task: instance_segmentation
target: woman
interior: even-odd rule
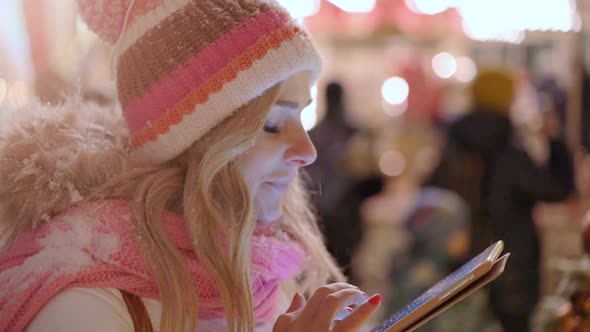
[[[319,287],[329,281],[342,281],[342,275],[325,249],[299,179],[299,169],[315,161],[315,150],[299,120],[301,110],[310,102],[310,85],[316,80],[321,62],[309,37],[276,2],[253,0],[157,0],[132,2],[79,0],[81,13],[88,25],[105,40],[113,43],[117,70],[117,88],[126,127],[115,113],[73,100],[58,108],[48,109],[38,106],[17,112],[19,116],[33,114],[34,119],[9,129],[3,138],[0,165],[0,200],[5,240],[0,262],[0,330],[53,331],[151,331],[195,330],[357,331],[379,305],[381,297],[376,294],[335,325],[332,319],[349,304],[368,300],[360,289],[342,282]],[[307,302],[301,294],[311,294]]]

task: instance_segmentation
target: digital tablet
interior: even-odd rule
[[[503,248],[503,241],[498,241],[489,247],[480,254],[465,264],[429,289],[405,307],[387,318],[370,332],[387,332],[410,331],[425,323],[476,290],[498,277],[503,272],[509,253],[500,258]]]

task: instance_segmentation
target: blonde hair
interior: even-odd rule
[[[281,86],[277,85],[241,108],[175,159],[162,165],[143,167],[134,165],[129,161],[110,164],[115,165],[126,165],[124,169],[109,171],[108,174],[120,174],[111,178],[103,185],[91,192],[88,200],[111,198],[131,199],[143,255],[152,271],[159,289],[163,309],[160,327],[160,331],[182,331],[187,324],[194,331],[197,321],[197,296],[192,279],[178,250],[165,234],[159,218],[164,211],[174,211],[184,216],[195,254],[217,282],[224,302],[229,331],[253,331],[254,325],[250,270],[249,246],[256,221],[252,198],[240,173],[238,157],[252,145],[255,137],[262,129],[267,113],[278,98]],[[306,248],[310,257],[310,262],[298,283],[298,291],[309,292],[330,280],[339,281],[345,279],[325,248],[302,181],[298,178],[292,185],[284,201],[284,213],[281,223],[283,229]],[[226,239],[230,249],[227,255],[220,239]]]

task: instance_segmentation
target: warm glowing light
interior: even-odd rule
[[[456,59],[457,65],[457,69],[455,73],[455,78],[463,83],[467,83],[473,80],[477,73],[477,68],[474,62],[471,58],[465,56],[461,56]]]
[[[278,0],[278,2],[288,10],[293,17],[301,19],[308,16],[312,16],[318,13],[320,6],[320,0]]]
[[[449,53],[444,52],[438,54],[433,57],[432,64],[435,73],[440,77],[445,79],[449,78],[454,75],[457,69],[457,63],[455,58]]]
[[[415,6],[418,11],[424,14],[433,15],[443,12],[449,8],[449,2],[445,0],[414,0]]]
[[[406,80],[400,77],[391,77],[384,82],[381,90],[382,94],[384,100],[393,105],[399,105],[403,103],[407,100],[409,93],[409,86]]]
[[[581,28],[575,17],[579,16],[572,1],[564,0],[546,0],[542,1],[532,0],[496,0],[494,1],[463,1],[458,5],[458,9],[463,19],[463,29],[470,38],[478,40],[495,40],[516,43],[522,43],[524,39],[524,31],[537,30],[569,31]]]
[[[495,29],[480,23],[469,25],[464,19],[463,25],[463,29],[466,35],[470,38],[475,40],[484,41],[497,41],[510,43],[515,44],[520,44],[524,41],[525,37],[525,32],[521,30],[507,31],[502,31]]]
[[[374,10],[376,4],[376,0],[327,0],[341,9],[348,12],[353,13],[368,13]],[[297,1],[299,0],[294,0]]]
[[[302,110],[300,118],[303,126],[306,131],[313,129],[317,123],[317,86],[313,86],[311,90],[311,94],[313,99],[312,103]]]
[[[398,176],[402,174],[405,169],[406,165],[406,160],[402,153],[395,150],[385,152],[380,158],[379,161],[379,167],[382,173],[388,176]]]

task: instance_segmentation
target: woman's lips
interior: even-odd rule
[[[289,187],[289,183],[277,182],[264,182],[265,185],[271,188],[275,191],[282,193],[286,193]]]

